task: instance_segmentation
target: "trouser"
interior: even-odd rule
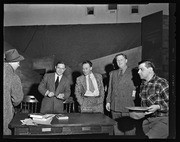
[[[129,113],[127,112],[128,113],[116,112],[112,111],[111,114],[112,112],[112,118],[117,121],[117,125],[114,126],[114,134],[117,135],[135,135],[135,130],[136,132],[135,125],[135,120],[129,117]]]
[[[169,129],[168,118],[169,117],[165,116],[163,117],[150,117],[144,120],[142,125],[144,133],[146,134],[144,135],[147,135],[149,139],[158,138],[158,139],[161,138],[167,138],[169,134],[168,127]]]

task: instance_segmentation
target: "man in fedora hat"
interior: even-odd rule
[[[23,92],[22,87],[21,81],[18,75],[15,74],[15,70],[21,65],[19,65],[20,61],[24,60],[24,57],[18,53],[19,52],[15,49],[9,49],[11,50],[6,51],[4,55],[4,81],[3,88],[4,86],[3,99],[3,135],[11,135],[11,131],[8,127],[8,125],[12,119],[14,114],[14,106],[15,106],[19,105],[22,100],[24,96]]]

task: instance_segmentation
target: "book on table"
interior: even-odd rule
[[[63,114],[57,114],[56,117],[58,120],[68,120],[69,118],[67,115]]]

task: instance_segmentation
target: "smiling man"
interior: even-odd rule
[[[104,113],[103,105],[104,97],[104,88],[102,80],[102,75],[97,73],[93,73],[92,70],[92,63],[89,61],[85,61],[82,63],[82,67],[83,75],[82,75],[76,79],[75,94],[77,98],[77,100],[80,105],[81,112],[97,112]]]
[[[40,112],[43,113],[63,113],[63,101],[64,101],[68,98],[69,98],[71,92],[70,87],[70,82],[67,78],[67,77],[63,75],[63,74],[66,69],[65,63],[58,61],[55,67],[55,73],[49,73],[45,74],[40,84],[39,85],[38,89],[41,94],[45,96],[44,97],[41,104],[41,108]]]
[[[129,117],[129,113],[128,109],[125,108],[128,106],[134,106],[134,98],[132,95],[132,94],[135,89],[134,82],[133,84],[132,78],[132,74],[131,70],[128,66],[127,64],[128,60],[126,55],[122,53],[115,55],[116,62],[119,68],[119,69],[110,72],[109,84],[108,88],[108,92],[106,100],[106,109],[109,111],[111,111],[112,117],[113,119],[117,120],[118,124],[119,127],[114,127],[115,131],[115,135],[135,135],[135,128],[131,127],[133,128],[131,130],[127,130],[126,127],[130,125],[132,123],[130,118]]]

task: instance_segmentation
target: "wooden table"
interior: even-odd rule
[[[31,125],[22,125],[22,124],[20,120],[25,120],[23,119],[28,118],[28,114],[26,113],[17,113],[13,119],[10,123],[9,126],[13,131],[13,135],[68,135],[73,134],[71,135],[78,134],[106,134],[113,135],[113,126],[116,125],[116,121],[103,114],[99,113],[89,114],[91,113],[69,113],[65,114],[68,115],[70,119],[66,120],[58,120],[55,116],[51,122],[51,125],[40,125],[42,124],[35,125],[29,126]]]

